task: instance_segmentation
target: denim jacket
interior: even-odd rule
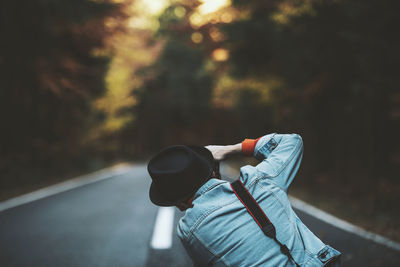
[[[187,210],[184,216],[180,219],[177,229],[178,234],[184,246],[196,265],[203,266],[295,266],[294,262],[281,252],[279,246],[275,241],[264,234],[236,196],[227,181],[212,178],[196,192],[193,202],[193,207]],[[254,156],[261,161],[257,166],[246,165],[240,169],[240,179],[259,204],[276,228],[277,239],[288,247],[295,261],[301,266],[323,266],[340,256],[340,252],[325,244],[304,225],[293,210],[288,200],[287,191],[297,172],[302,158],[303,145],[301,137],[296,134],[270,134],[262,137],[257,143],[254,150]]]

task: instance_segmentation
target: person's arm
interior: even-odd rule
[[[220,161],[226,158],[227,155],[234,154],[241,154],[250,156],[252,155],[257,142],[260,138],[256,139],[246,139],[242,142],[234,145],[212,145],[206,146],[207,149],[211,151],[215,160]]]
[[[263,173],[265,178],[269,178],[271,179],[284,190],[286,191],[293,180],[299,168],[303,153],[303,145],[302,138],[297,134],[270,134],[262,137],[257,141],[252,154],[261,161],[256,167],[259,172]]]
[[[227,155],[233,154],[237,154],[242,152],[242,144],[240,143],[233,145],[224,145],[226,146],[220,145],[211,145],[204,147],[207,148],[211,152],[215,160],[220,161],[226,158]]]
[[[265,178],[273,178],[274,182],[276,183],[286,191],[293,180],[298,169],[302,158],[303,146],[302,140],[300,136],[296,134],[274,134],[276,133],[263,136],[257,139],[246,139],[241,143],[235,145],[223,146],[207,146],[216,160],[222,160],[228,155],[234,153],[241,153],[244,155],[253,155],[262,162],[256,166],[257,170],[261,172]]]

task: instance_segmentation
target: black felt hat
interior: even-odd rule
[[[157,154],[151,159],[147,166],[152,182],[149,193],[150,199],[153,203],[159,206],[173,206],[193,195],[211,175],[213,170],[214,159],[210,151],[204,147],[194,146],[177,145],[168,147]]]

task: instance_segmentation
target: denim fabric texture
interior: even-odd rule
[[[261,230],[232,190],[228,182],[217,179],[212,179],[207,182],[196,192],[193,202],[193,207],[187,210],[184,216],[180,219],[177,230],[178,235],[191,258],[196,266],[295,266],[294,262],[281,253],[279,245],[272,239],[264,235]],[[288,247],[295,261],[301,266],[323,266],[333,262],[341,256],[340,252],[325,244],[304,225],[293,210],[288,199],[287,191],[299,168],[302,159],[303,145],[301,137],[296,134],[270,134],[264,136],[257,142],[254,152],[254,156],[261,161],[257,166],[246,165],[240,169],[240,179],[264,211],[276,228],[277,239]]]

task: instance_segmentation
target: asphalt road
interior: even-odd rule
[[[191,262],[176,236],[176,231],[174,226],[172,248],[160,250],[152,249],[150,245],[155,220],[158,208],[150,203],[148,196],[148,189],[150,182],[144,165],[138,165],[125,174],[83,186],[0,212],[0,266],[143,266],[147,267],[156,266],[191,266]],[[400,253],[396,251],[344,231],[322,222],[315,218],[301,212],[297,211],[301,219],[325,242],[343,252],[342,266],[400,266]],[[175,226],[182,213],[176,210],[174,222]]]

